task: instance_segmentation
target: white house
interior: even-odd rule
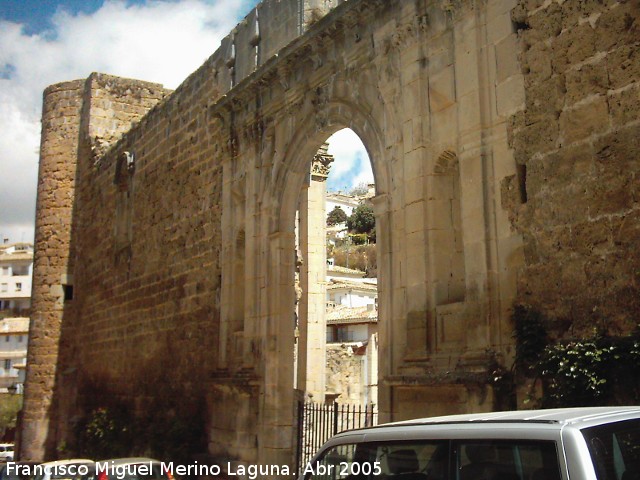
[[[26,363],[31,299],[31,284],[33,261],[33,245],[28,243],[10,243],[6,240],[0,247],[0,391],[9,391],[14,390],[21,394],[24,381]]]
[[[326,330],[327,371],[326,386],[328,396],[335,397],[337,402],[363,405],[377,403],[377,370],[378,358],[377,335],[378,314],[377,307],[377,279],[363,278],[365,272],[341,267],[327,268],[327,297]]]
[[[356,281],[348,280],[330,279],[327,285],[327,298],[328,306],[336,306],[340,305],[348,307],[363,307],[369,305],[375,305],[377,297],[377,279],[365,279],[366,281]]]
[[[378,313],[374,304],[355,307],[340,305],[329,309],[327,313],[327,322],[326,357],[327,367],[326,390],[328,396],[335,398],[338,403],[343,403],[365,405],[377,403],[378,353],[378,338],[377,329]]]
[[[24,383],[25,377],[29,324],[29,318],[19,317],[0,319],[0,391],[3,391],[14,388],[17,393],[22,393],[22,387]]]
[[[26,243],[6,243],[0,246],[0,317],[17,316],[28,311],[30,307],[32,266],[33,264],[33,245]]]
[[[336,207],[340,207],[344,211],[347,216],[350,216],[355,208],[359,205],[360,199],[351,195],[345,194],[338,192],[331,192],[326,194],[325,208],[326,216]]]

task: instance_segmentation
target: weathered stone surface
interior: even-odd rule
[[[612,172],[621,172],[628,174],[637,171],[640,161],[640,127],[632,121],[628,127],[620,129],[615,129],[600,137],[594,142],[594,146],[597,158],[601,165],[602,169]]]
[[[640,75],[640,51],[639,44],[633,45],[625,45],[618,48],[609,54],[607,61],[608,71],[611,88],[616,89],[627,86],[632,83],[637,83]]]
[[[596,35],[594,28],[588,23],[583,23],[569,30],[564,31],[560,36],[554,39],[552,43],[553,55],[552,62],[553,68],[556,73],[563,73],[571,66],[579,63],[594,55],[596,51],[595,47]]]
[[[627,230],[631,242],[635,237],[637,226],[639,181],[636,174],[638,168],[638,91],[637,30],[638,2],[615,1],[567,0],[563,2],[550,2],[545,6],[519,2],[531,28],[523,33],[529,44],[524,60],[526,107],[524,114],[511,119],[509,133],[516,160],[526,163],[527,204],[506,202],[514,226],[523,234],[526,266],[518,277],[518,298],[557,320],[555,335],[562,336],[573,318],[573,336],[582,329],[586,334],[596,320],[610,327],[613,334],[631,329],[638,302],[638,285],[634,272],[640,257],[630,244],[618,239],[618,231]],[[558,135],[551,149],[546,128],[538,124],[539,120],[554,123],[553,112],[558,115]],[[551,15],[552,25],[543,25],[541,16],[548,9]],[[558,8],[562,11],[562,32],[556,36]]]
[[[608,73],[604,64],[602,62],[595,64],[586,64],[577,69],[566,72],[566,101],[568,105],[581,101],[592,95],[599,95],[606,94],[609,87]]]
[[[560,129],[563,140],[568,144],[584,139],[596,133],[607,131],[610,123],[607,104],[606,97],[602,96],[598,96],[589,102],[573,108],[564,110],[560,117]]]
[[[553,115],[540,116],[538,121],[524,127],[513,135],[513,140],[512,145],[515,151],[515,158],[518,163],[525,164],[535,153],[542,152],[547,152],[556,148],[559,135],[559,127],[557,117]]]
[[[608,98],[609,108],[613,126],[620,127],[632,122],[636,119],[640,118],[640,85],[636,82],[631,87],[619,92],[611,93]]]
[[[522,56],[523,60],[522,62],[523,72],[525,75],[525,81],[527,85],[550,78],[553,72],[551,50],[549,46],[544,42],[535,42],[530,46]],[[526,31],[524,37],[526,42],[528,39]]]
[[[295,305],[301,292],[296,291],[296,217],[314,153],[333,132],[352,127],[368,149],[375,174],[379,277],[380,420],[495,408],[497,399],[482,385],[496,362],[493,352],[508,365],[514,348],[509,319],[513,302],[527,302],[555,319],[555,337],[593,324],[596,318],[622,330],[638,307],[638,102],[637,2],[582,0],[506,0],[483,2],[453,2],[445,12],[437,1],[377,1],[265,0],[222,43],[221,47],[171,95],[156,85],[94,73],[86,80],[51,86],[45,94],[35,262],[32,336],[25,408],[23,459],[51,457],[60,443],[73,444],[72,419],[82,416],[107,397],[142,416],[147,408],[207,424],[206,445],[211,454],[236,461],[280,464],[293,461]],[[74,281],[74,300],[65,302],[63,284]]]
[[[552,2],[547,8],[538,10],[527,18],[527,22],[529,27],[536,36],[542,40],[560,35],[563,27],[563,8],[555,2]]]
[[[545,122],[549,121],[544,116],[553,116],[558,117],[564,106],[565,102],[565,95],[567,91],[565,85],[565,79],[563,75],[557,75],[547,80],[541,81],[529,87],[525,105],[526,118],[527,124],[532,124],[540,121]]]
[[[606,52],[615,47],[626,45],[637,45],[640,37],[640,6],[635,1],[629,1],[619,4],[614,8],[604,11],[599,17],[596,24],[596,35],[597,33],[596,47],[598,51]]]

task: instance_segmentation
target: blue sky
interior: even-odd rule
[[[81,13],[89,14],[98,10],[102,6],[103,0],[69,0],[65,1],[45,0],[0,0],[0,18],[23,24],[26,34],[38,34],[53,27],[51,19],[58,9],[60,8],[76,14]]]
[[[36,194],[42,91],[49,85],[63,81],[84,78],[95,71],[162,83],[168,88],[175,88],[216,50],[220,41],[259,1],[252,0],[0,0],[0,237],[16,241],[32,241]],[[352,131],[337,133],[329,151],[336,155],[328,188],[345,190],[356,184],[373,180],[364,148]]]
[[[59,11],[65,11],[73,15],[90,15],[101,9],[106,0],[0,0],[0,18],[23,24],[26,34],[38,34],[53,28],[52,17]],[[238,21],[259,1],[255,0],[241,0],[230,3],[234,11],[241,12],[236,17]],[[145,0],[129,0],[122,2],[129,6],[150,3]],[[217,3],[212,0],[207,3]],[[164,3],[170,3],[165,0]],[[171,3],[180,3],[174,1]]]

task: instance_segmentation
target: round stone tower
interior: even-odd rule
[[[52,85],[45,90],[43,99],[42,130],[38,179],[31,318],[21,435],[17,447],[21,459],[39,461],[50,458],[54,454],[55,432],[48,425],[55,425],[56,409],[54,391],[63,318],[70,313],[73,295],[72,266],[72,240],[71,230],[82,104],[84,79]]]

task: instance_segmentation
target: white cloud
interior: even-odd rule
[[[237,23],[238,17],[246,13],[247,5],[237,0],[183,0],[170,2],[148,0],[144,5],[129,5],[123,1],[107,0],[99,10],[92,14],[73,15],[60,11],[53,18],[53,30],[45,35],[25,35],[21,25],[0,20],[0,235],[16,240],[32,240],[36,189],[42,91],[50,84],[87,77],[93,71],[157,82],[173,89],[216,50],[220,41]]]
[[[0,20],[0,236],[15,240],[32,240],[36,192],[42,92],[48,85],[64,81],[86,78],[93,71],[162,83],[166,88],[175,88],[217,49],[221,40],[257,0],[183,0],[169,1],[149,0],[138,6],[121,0],[107,0],[99,10],[91,14],[72,15],[60,10],[52,19],[52,30],[39,35],[26,35],[21,25]],[[373,181],[366,150],[353,130],[344,129],[331,136],[330,152],[336,156],[329,183],[345,190],[360,183]]]
[[[352,130],[347,128],[340,130],[332,135],[328,140],[329,146],[328,152],[334,156],[336,160],[332,163],[329,179],[330,188],[337,189],[348,190],[363,183],[373,183],[373,175],[369,158],[366,149],[358,135]]]

